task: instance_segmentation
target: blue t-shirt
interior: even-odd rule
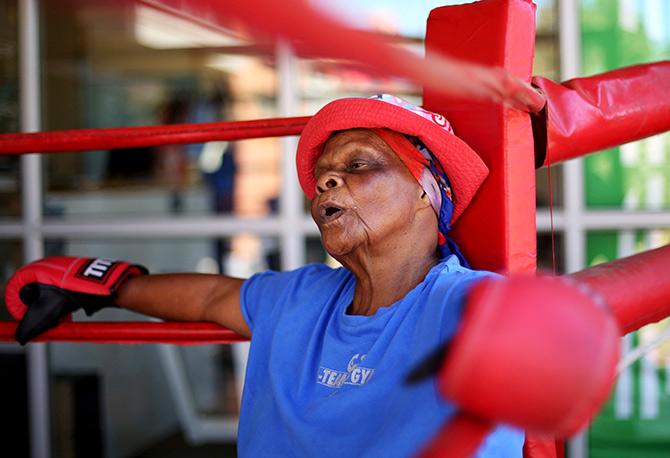
[[[473,282],[491,273],[473,271],[460,266],[456,257],[451,256],[433,268],[422,282],[395,304],[380,309],[372,316],[347,315],[346,310],[353,300],[355,279],[351,272],[322,265],[310,265],[291,272],[266,272],[254,275],[242,286],[241,301],[244,317],[252,332],[250,352],[242,401],[238,439],[238,452],[241,457],[413,457],[456,412],[455,406],[443,400],[437,392],[434,377],[413,385],[404,383],[408,374],[420,361],[453,336],[459,322],[465,294]],[[510,428],[498,427],[487,439],[478,452],[479,457],[522,457],[523,433]]]

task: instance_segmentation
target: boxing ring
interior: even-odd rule
[[[446,115],[460,136],[480,153],[492,173],[455,229],[454,236],[474,267],[514,274],[535,272],[536,258],[536,215],[534,185],[536,168],[559,163],[603,149],[670,130],[670,104],[654,90],[670,80],[670,62],[634,66],[587,78],[578,78],[559,84],[544,78],[531,78],[535,36],[535,7],[526,0],[488,0],[477,3],[436,9],[430,14],[426,38],[427,60],[437,61],[444,55],[485,66],[502,68],[540,89],[543,102],[532,115],[476,96],[459,97],[456,90],[445,90],[425,75],[405,75],[424,85],[423,106]],[[309,117],[288,117],[275,119],[129,128],[79,130],[0,135],[0,155],[19,155],[36,152],[41,154],[131,147],[292,136],[299,135]],[[657,273],[670,271],[670,246],[571,274],[569,278],[587,285],[601,296],[609,306],[623,334],[670,315],[669,285]],[[246,340],[232,332],[210,323],[100,322],[65,322],[36,339],[42,341],[114,343],[172,343],[176,344],[231,343]],[[447,450],[456,450],[451,456],[467,456],[491,425],[477,417],[453,423],[422,456],[441,456]],[[536,439],[531,435],[525,447],[526,456],[550,458],[562,455],[562,446],[552,440]],[[250,19],[248,8],[240,6],[239,16],[256,27],[280,33],[284,18],[275,16],[271,25],[266,17]],[[16,323],[1,322],[0,341],[12,341]],[[191,2],[217,10],[210,1]],[[623,281],[630,286],[625,293],[618,287]],[[400,71],[390,64],[387,72],[396,74]],[[456,446],[453,437],[467,438]],[[366,55],[357,55],[350,58],[362,60]],[[329,44],[320,43],[327,52]]]

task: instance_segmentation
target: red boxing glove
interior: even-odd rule
[[[62,318],[81,308],[90,316],[102,308],[112,306],[115,292],[126,279],[148,273],[146,268],[125,262],[99,258],[49,257],[34,262],[22,267],[10,278],[5,291],[5,300],[8,309],[14,318],[21,321],[16,331],[15,338],[22,345],[47,330],[58,325]]]
[[[546,434],[555,437],[565,437],[584,427],[605,400],[615,379],[615,370],[619,355],[619,331],[616,321],[605,305],[574,282],[562,278],[540,277],[521,277],[504,280],[487,280],[475,286],[468,297],[462,323],[450,346],[438,377],[438,385],[442,394],[468,412],[493,421],[517,425],[532,433]]]

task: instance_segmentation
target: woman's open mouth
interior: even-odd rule
[[[341,208],[329,203],[330,204],[325,204],[320,206],[320,218],[322,223],[328,223],[333,221],[339,218],[345,211]]]

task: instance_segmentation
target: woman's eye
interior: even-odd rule
[[[360,161],[355,161],[351,163],[350,162],[349,168],[354,170],[359,169],[365,166],[365,163]]]

